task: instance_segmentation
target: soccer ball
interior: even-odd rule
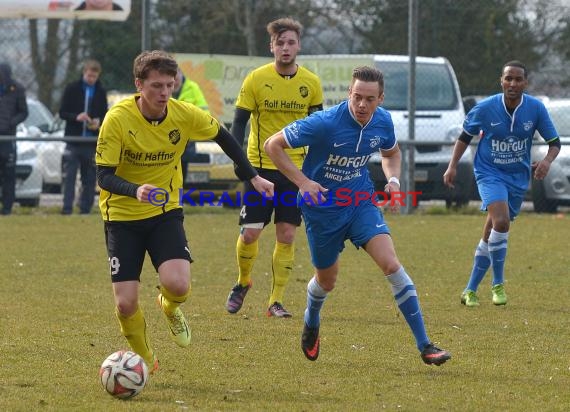
[[[101,384],[108,393],[116,398],[127,399],[135,396],[142,391],[146,384],[148,379],[148,367],[142,358],[137,354],[131,351],[125,351],[121,350],[113,353],[107,357],[101,365],[99,373]]]

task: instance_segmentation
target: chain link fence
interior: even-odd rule
[[[345,98],[352,68],[358,64],[374,64],[385,73],[385,106],[391,112],[403,152],[403,172],[411,172],[410,189],[420,192],[418,204],[454,206],[477,205],[479,198],[473,176],[474,147],[470,148],[460,162],[456,187],[453,191],[443,186],[442,176],[451,157],[452,145],[459,134],[465,113],[481,95],[461,96],[461,76],[446,58],[421,58],[416,61],[415,128],[411,136],[408,124],[408,59],[384,55],[376,58],[371,55],[333,55],[312,57],[299,55],[299,62],[319,74],[323,85],[326,105],[332,105]],[[34,30],[45,32],[55,29],[46,21],[37,21],[35,26],[25,19],[0,19],[0,60],[11,64],[14,78],[27,89],[29,117],[17,130],[17,179],[16,200],[23,206],[60,205],[62,183],[65,176],[65,142],[86,138],[64,137],[62,124],[57,118],[62,90],[66,83],[80,77],[80,59],[72,59],[69,53],[63,53],[48,72],[52,73],[50,99],[42,91],[42,80],[35,68],[44,63],[35,61],[34,47],[49,47],[41,42],[33,42]],[[212,114],[228,125],[232,118],[234,103],[242,81],[248,71],[271,59],[220,55],[176,54],[183,71],[200,85],[209,103]],[[197,146],[197,153],[190,163],[184,188],[220,194],[227,191],[233,195],[242,188],[233,172],[233,165],[215,144],[202,143]],[[553,165],[549,177],[542,182],[532,182],[525,205],[528,210],[553,213],[570,204],[570,149],[564,144],[561,155]],[[123,63],[103,69],[102,82],[108,88],[110,104],[131,92],[128,85],[133,76],[124,67],[130,67],[133,56],[115,50],[115,58]],[[550,109],[556,113],[555,121],[561,135],[570,136],[570,105],[560,104],[551,99]],[[373,157],[367,166],[378,190],[382,192],[385,182],[379,157]],[[59,39],[73,39],[74,22],[62,20],[57,27]],[[532,151],[533,161],[543,157],[547,146],[535,145]],[[114,85],[121,87],[120,91],[112,90]],[[14,139],[4,135],[0,140]],[[112,79],[122,78],[121,83]]]

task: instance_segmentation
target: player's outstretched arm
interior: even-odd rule
[[[237,176],[241,180],[249,180],[256,189],[258,191],[272,197],[273,195],[273,184],[264,178],[260,177],[247,158],[244,152],[237,141],[225,128],[221,127],[217,136],[213,139],[231,159],[232,159],[236,166],[234,170]]]
[[[137,198],[138,185],[128,181],[121,177],[115,174],[116,167],[105,166],[97,165],[96,168],[97,183],[100,188],[115,194]]]
[[[236,108],[235,110],[234,117],[231,128],[230,132],[235,139],[236,139],[242,148],[245,140],[245,135],[246,127],[250,117],[250,112],[244,109]]]
[[[268,139],[264,145],[264,149],[273,162],[282,173],[298,187],[303,196],[308,194],[315,204],[320,204],[327,190],[318,183],[310,179],[302,173],[291,160],[285,151],[288,146],[286,142],[282,130]]]

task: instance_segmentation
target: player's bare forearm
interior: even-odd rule
[[[468,146],[469,145],[460,140],[457,140],[454,146],[452,156],[450,161],[449,166],[450,167],[456,168],[459,161],[465,152]]]
[[[392,150],[381,150],[382,160],[382,168],[385,175],[387,179],[394,177],[399,179],[401,171],[401,152],[399,146],[395,146]]]
[[[299,170],[289,157],[285,151],[288,146],[286,142],[282,131],[280,131],[267,140],[264,145],[264,149],[273,162],[281,172],[299,188],[309,179]]]
[[[447,187],[454,188],[454,183],[456,175],[457,165],[462,156],[465,152],[468,146],[468,144],[460,140],[457,140],[454,146],[452,156],[447,169],[444,173],[443,178],[444,183]]]
[[[282,130],[274,135],[265,142],[264,149],[274,163],[282,173],[298,187],[303,196],[309,196],[316,205],[321,203],[328,190],[316,182],[304,175],[291,160],[285,151],[288,146],[286,142]]]

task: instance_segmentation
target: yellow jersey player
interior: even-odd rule
[[[145,319],[138,300],[141,270],[147,251],[158,274],[160,291],[157,301],[166,318],[171,337],[178,346],[185,347],[190,343],[190,328],[180,308],[190,294],[190,264],[192,260],[183,225],[184,218],[180,198],[182,179],[180,168],[180,158],[189,140],[214,140],[240,168],[238,177],[249,182],[255,189],[269,196],[273,196],[273,184],[259,176],[247,160],[239,144],[212,116],[195,106],[171,98],[178,65],[175,60],[164,51],[145,51],[134,59],[133,72],[138,93],[112,107],[105,118],[99,134],[96,151],[97,179],[101,189],[99,205],[104,222],[105,236],[117,316],[122,332],[133,351],[140,354],[153,372],[158,368],[158,362],[147,336]]]
[[[260,175],[275,184],[275,198],[268,200],[256,195],[246,181],[245,188],[248,202],[243,205],[239,216],[240,232],[237,242],[238,279],[227,299],[226,308],[229,313],[237,313],[241,308],[246,294],[252,285],[251,272],[258,253],[258,240],[265,226],[269,224],[273,213],[276,230],[276,239],[272,260],[272,285],[268,305],[267,315],[283,318],[292,316],[283,306],[284,291],[292,270],[294,258],[294,241],[296,229],[301,224],[301,215],[294,199],[298,188],[280,172],[265,152],[263,147],[266,140],[289,123],[322,109],[323,97],[321,82],[315,74],[296,64],[296,57],[301,48],[300,41],[302,26],[298,21],[288,18],[282,18],[267,24],[267,30],[270,36],[270,48],[275,60],[250,72],[244,81],[236,103],[236,109],[231,131],[235,138],[243,144],[247,122],[250,121],[250,131],[247,143],[247,157]],[[305,156],[305,148],[286,150],[292,161],[300,168]]]

